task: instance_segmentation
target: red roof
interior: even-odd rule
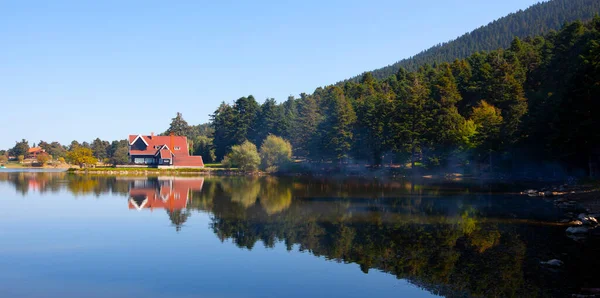
[[[163,159],[168,159],[172,158],[172,152],[169,148],[165,146],[166,147],[162,147],[164,148],[160,150],[160,158]]]
[[[33,147],[28,149],[28,153],[42,152],[45,150],[40,147]]]
[[[176,166],[183,166],[198,167],[202,167],[204,166],[202,157],[200,156],[176,156],[173,160],[173,165]]]
[[[144,150],[131,150],[129,155],[156,155],[161,148],[165,145],[170,149],[175,156],[183,155],[184,156],[189,156],[187,139],[185,136],[151,136],[133,135],[129,135],[129,142],[131,146],[135,140],[136,143],[138,138],[148,145],[146,147]]]

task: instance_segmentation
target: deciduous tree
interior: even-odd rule
[[[246,141],[240,145],[233,146],[231,152],[224,158],[223,163],[224,166],[229,168],[232,167],[236,167],[242,170],[247,171],[253,171],[257,170],[260,163],[260,157],[254,144],[248,141]]]
[[[45,153],[38,153],[36,157],[37,162],[42,166],[45,166],[52,158],[49,154]]]
[[[282,138],[273,135],[269,135],[262,144],[260,148],[260,153],[261,163],[262,169],[268,172],[276,172],[283,167],[284,167],[291,162],[292,151],[292,147],[290,143]]]
[[[91,165],[95,165],[97,163],[97,159],[93,155],[92,149],[81,146],[75,148],[67,153],[67,159],[70,163],[78,165],[83,168]]]

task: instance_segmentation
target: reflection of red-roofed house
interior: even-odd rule
[[[26,158],[35,158],[39,155],[42,154],[46,154],[45,151],[45,150],[40,147],[31,147],[33,148],[29,148],[27,154]]]
[[[141,165],[165,167],[194,168],[203,168],[204,164],[201,156],[191,156],[189,153],[189,145],[186,136],[156,136],[152,134],[147,136],[139,135],[129,135],[129,150],[130,162],[137,165]]]
[[[28,185],[29,189],[34,190],[40,190],[42,187],[41,183],[39,182],[35,179],[31,179],[28,181]]]
[[[140,187],[131,186],[129,193],[129,209],[166,209],[171,211],[185,209],[192,198],[190,194],[194,191],[201,191],[204,180],[203,178],[170,178],[164,180],[160,179],[153,183],[149,183]]]

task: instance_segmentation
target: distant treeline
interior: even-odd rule
[[[67,157],[68,153],[77,148],[86,148],[91,150],[95,158],[99,161],[112,164],[124,164],[128,162],[128,144],[127,140],[115,140],[111,142],[97,138],[91,142],[83,142],[81,143],[75,140],[68,145],[63,145],[59,142],[56,141],[48,142],[41,140],[37,143],[31,143],[25,139],[16,142],[15,146],[7,150],[0,150],[0,156],[6,156],[16,158],[20,156],[27,158],[28,150],[33,147],[41,147],[52,159],[56,160]]]
[[[301,94],[299,99],[291,97],[280,105],[270,98],[261,105],[251,96],[239,98],[232,104],[222,103],[212,115],[213,141],[215,157],[218,161],[235,145],[247,140],[260,145],[267,135],[272,134],[288,139],[293,146],[295,155],[315,161],[364,161],[373,165],[385,163],[420,163],[429,167],[484,165],[489,168],[517,169],[530,160],[535,162],[554,161],[580,169],[592,170],[600,148],[600,101],[600,18],[596,17],[588,23],[572,22],[559,31],[542,36],[513,39],[509,48],[477,53],[465,59],[420,67],[418,71],[410,72],[402,68],[397,73],[379,81],[370,73],[363,74],[359,82],[348,81],[342,85],[319,88],[312,94]]]
[[[525,10],[520,10],[494,21],[471,32],[463,35],[454,40],[434,46],[410,58],[402,60],[391,65],[371,71],[372,75],[377,79],[384,79],[397,73],[398,69],[402,67],[409,71],[416,71],[423,65],[436,63],[451,62],[457,59],[464,59],[477,52],[494,50],[500,48],[507,48],[511,43],[514,37],[522,38],[546,34],[553,30],[559,30],[563,25],[577,20],[588,21],[600,12],[600,1],[594,0],[554,0],[538,3]],[[361,75],[350,79],[355,82],[360,82]]]

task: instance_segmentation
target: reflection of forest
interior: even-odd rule
[[[283,241],[289,250],[297,249],[340,262],[357,263],[365,274],[371,269],[377,269],[409,280],[435,293],[448,296],[461,296],[465,295],[502,297],[509,296],[535,296],[525,283],[522,265],[525,257],[526,247],[514,233],[502,233],[496,224],[479,224],[475,210],[465,210],[457,216],[442,216],[431,199],[414,199],[385,202],[349,202],[341,200],[294,201],[284,212],[269,216],[257,206],[246,208],[234,202],[218,199],[214,202],[212,230],[223,240],[230,239],[240,247],[252,249],[259,240],[267,247],[273,247],[277,241]],[[420,209],[425,214],[431,214],[433,219],[429,222],[424,222],[424,216],[417,216],[417,222],[412,222],[410,217]]]
[[[340,262],[356,263],[365,274],[371,269],[380,270],[408,280],[434,293],[447,296],[531,297],[549,295],[534,274],[526,270],[527,247],[521,231],[507,218],[500,218],[496,215],[507,213],[499,202],[493,205],[500,212],[490,217],[491,197],[470,195],[468,188],[448,188],[442,185],[419,186],[408,182],[347,181],[334,183],[325,180],[233,177],[225,178],[191,178],[179,184],[176,179],[142,177],[135,179],[99,176],[81,176],[62,173],[0,173],[0,183],[7,180],[21,193],[25,194],[29,191],[54,192],[66,189],[74,195],[91,194],[98,196],[106,193],[121,194],[137,200],[138,208],[146,198],[163,198],[166,190],[186,199],[184,208],[165,208],[173,225],[180,230],[194,209],[213,213],[211,228],[221,240],[229,239],[239,247],[251,249],[260,241],[269,248],[281,240],[290,250],[297,249]],[[521,216],[514,209],[514,216]]]
[[[486,217],[482,212],[493,198],[478,198],[475,203],[467,199],[466,192],[451,189],[450,196],[439,196],[445,192],[444,187],[418,186],[410,184],[336,184],[323,181],[264,178],[228,178],[206,182],[202,193],[196,196],[191,208],[212,212],[212,230],[222,241],[229,239],[241,248],[253,249],[258,241],[271,248],[279,241],[283,241],[289,250],[296,249],[339,262],[356,263],[365,274],[371,269],[380,270],[408,280],[434,293],[446,296],[525,297],[555,295],[552,289],[537,285],[546,283],[537,274],[525,269],[526,263],[527,247],[519,232],[512,223],[514,216],[520,216],[516,210],[510,218]]]

